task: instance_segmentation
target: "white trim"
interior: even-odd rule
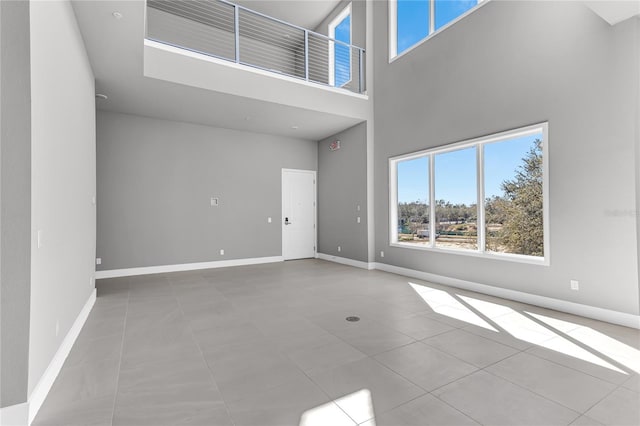
[[[29,404],[25,402],[26,403],[17,404],[1,408],[0,409],[0,426],[23,426],[28,424],[29,410]]]
[[[483,284],[401,267],[378,262],[374,264],[375,270],[379,270],[431,282],[502,298],[585,317],[633,328],[640,329],[640,316],[577,303],[508,289],[501,288]]]
[[[399,56],[397,53],[397,0],[388,0],[388,20],[389,60],[390,64],[395,58]],[[406,50],[410,50],[410,48]]]
[[[398,240],[398,168],[397,166],[400,160],[394,160],[390,158],[388,162],[389,182],[389,209],[389,242],[391,245]]]
[[[347,16],[351,17],[349,28],[350,32],[349,41],[348,45],[352,45],[353,26],[352,5],[350,2],[328,25],[328,37],[331,39],[335,39],[335,29]],[[330,40],[328,44],[329,50],[329,85],[336,88],[335,81],[335,43]],[[352,81],[353,77],[352,74],[352,50],[349,46],[349,79],[339,87],[343,87]]]
[[[522,127],[427,149],[391,157],[388,159],[389,177],[389,245],[402,248],[471,256],[546,266],[550,265],[549,165],[549,154],[548,121]],[[540,133],[542,134],[543,188],[543,257],[486,251],[484,243],[486,233],[486,224],[484,220],[484,177],[485,173],[483,149],[486,144],[505,141]],[[468,148],[476,148],[477,183],[477,210],[478,248],[474,250],[436,247],[434,238],[436,225],[435,220],[435,155]],[[430,234],[429,245],[415,245],[398,242],[398,201],[397,164],[402,161],[406,161],[425,157],[429,160],[429,198],[428,202],[430,209]]]
[[[373,101],[368,104],[369,109],[366,124],[366,159],[367,169],[366,173],[367,191],[367,197],[366,201],[367,207],[367,233],[368,261],[375,261],[376,257],[375,234],[375,173],[375,158],[374,151],[375,131],[373,121],[374,114]],[[374,71],[373,68],[373,55],[366,55],[365,59],[366,65],[365,69],[366,91],[373,99],[375,91],[373,84]],[[366,28],[373,28],[374,15],[372,1],[368,0],[366,6]],[[366,42],[365,47],[367,51],[373,51],[373,42],[374,38],[373,31],[366,31]]]
[[[143,275],[172,272],[178,272],[227,267],[251,265],[280,262],[284,260],[282,256],[274,256],[270,257],[249,258],[204,262],[181,264],[165,265],[109,270],[96,271],[96,279],[115,278],[119,277]]]
[[[482,252],[478,250],[452,248],[446,247],[434,247],[399,242],[401,243],[390,243],[389,246],[394,247],[422,251],[429,251],[439,253],[467,256],[495,260],[531,264],[533,265],[548,266],[548,263],[541,257],[506,253],[492,252],[488,251]]]
[[[486,232],[487,234],[485,218],[485,184],[484,153],[484,148],[485,144],[478,144],[476,150],[476,172],[477,194],[476,218],[477,240],[477,246],[482,253],[485,253],[486,249]],[[544,227],[543,229],[543,246],[544,244]],[[543,202],[543,212],[544,210],[544,200]],[[543,198],[544,196],[544,187],[543,189]],[[480,228],[482,225],[482,231]]]
[[[342,257],[335,256],[322,253],[318,253],[317,258],[322,260],[329,261],[346,265],[368,270],[372,270],[375,269],[375,263],[371,262],[365,262],[351,259]]]
[[[28,425],[32,423],[48,394],[85,323],[96,301],[96,289],[94,288],[86,302],[50,363],[29,397],[28,406]]]
[[[318,242],[317,241],[318,222],[317,213],[318,204],[317,193],[317,171],[313,170],[296,169],[282,168],[281,177],[281,246],[282,259],[286,260],[284,256],[284,224],[284,212],[285,208],[284,203],[285,202],[283,193],[284,185],[284,178],[285,172],[304,173],[312,173],[314,182],[313,186],[314,194],[314,257],[317,257]]]
[[[143,42],[145,47],[147,47],[204,61],[256,74],[299,84],[332,92],[365,100],[369,99],[368,95],[347,91],[321,83],[310,82],[300,78],[258,68],[248,65],[240,64],[224,59],[218,58],[199,52],[156,41],[145,38]]]

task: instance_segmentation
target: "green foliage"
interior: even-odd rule
[[[411,203],[399,203],[398,212],[399,226],[402,226],[403,232],[415,234],[419,230],[425,227],[429,220],[429,206],[419,200]]]
[[[507,210],[509,202],[505,198],[498,196],[494,196],[485,200],[485,218],[487,224],[503,224],[508,220],[508,216]]]
[[[499,237],[500,243],[505,245],[510,253],[537,256],[542,256],[544,252],[543,237],[543,191],[542,149],[541,140],[536,140],[534,145],[524,159],[523,163],[516,172],[514,179],[504,181],[502,187],[505,202],[499,204],[506,216]]]
[[[468,206],[465,204],[452,204],[451,202],[443,200],[436,200],[436,223],[444,222],[455,223],[464,223],[477,216],[477,206],[475,203]]]

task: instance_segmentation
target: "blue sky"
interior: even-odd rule
[[[397,0],[397,17],[398,21],[397,30],[397,52],[401,53],[421,40],[425,38],[428,34],[430,16],[429,3],[425,0]],[[459,16],[477,4],[478,0],[435,0],[435,31]]]
[[[334,70],[335,74],[335,86],[340,87],[351,79],[350,72],[350,48],[341,44],[334,43],[335,47],[334,54],[335,52]],[[351,37],[351,15],[349,15],[339,23],[335,28],[335,39],[346,43],[351,44],[350,35]]]
[[[397,29],[397,52],[400,53],[427,36],[428,32],[429,12],[429,6],[426,1],[408,0],[397,0],[397,16],[398,22]]]
[[[440,154],[435,156],[435,193],[436,199],[444,199],[454,204],[461,203],[470,204],[476,202],[477,195],[476,182],[476,153],[474,147]],[[484,145],[485,161],[485,198],[494,195],[502,195],[501,185],[503,181],[514,177],[516,171],[531,148],[535,139],[541,139],[541,135],[537,134]],[[398,163],[398,202],[428,201],[429,182],[428,161],[427,157],[423,157]]]

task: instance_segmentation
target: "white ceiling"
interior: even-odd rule
[[[341,0],[237,0],[232,2],[267,15],[299,26],[314,31],[321,22],[338,4]]]
[[[597,14],[607,21],[610,25],[614,25],[629,18],[640,14],[640,1],[636,0],[589,0],[584,3]]]
[[[316,140],[328,137],[357,123],[354,119],[331,114],[316,112],[263,101],[180,85],[143,76],[144,0],[74,0],[72,4],[96,80],[96,92],[108,95],[108,100],[96,100],[98,109],[202,124],[212,126]],[[247,0],[243,2],[261,6],[265,12],[275,14],[286,2],[290,7],[290,12],[297,8],[299,15],[297,24],[305,22],[302,17],[314,11],[332,9],[333,1],[310,1],[292,0],[268,1]],[[115,10],[124,16],[120,19],[113,18]]]

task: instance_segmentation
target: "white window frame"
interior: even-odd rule
[[[328,25],[329,49],[329,85],[335,87],[335,41],[335,29],[346,17],[351,16],[351,20],[349,28],[350,32],[349,37],[349,44],[352,45],[353,26],[352,5],[350,2]],[[339,87],[343,87],[351,82],[353,78],[352,61],[352,49],[349,47],[349,79]]]
[[[388,159],[389,173],[389,246],[406,249],[419,250],[503,260],[548,266],[550,265],[550,234],[549,211],[549,155],[548,122],[544,122],[473,139],[463,141],[434,148],[392,157]],[[542,257],[507,253],[502,253],[486,251],[485,243],[486,227],[484,219],[485,214],[484,185],[484,145],[539,133],[542,135],[543,199],[543,236],[544,252]],[[477,250],[436,247],[435,242],[435,186],[435,155],[476,146],[477,176],[476,180],[478,195],[478,217],[477,221],[478,237],[478,246]],[[422,157],[427,157],[429,161],[429,182],[430,236],[429,245],[423,246],[417,246],[410,243],[398,243],[398,191],[397,166],[399,162]]]
[[[435,27],[435,0],[427,0],[429,3],[429,19],[427,36],[414,44],[401,53],[397,53],[397,34],[398,30],[397,13],[397,0],[388,0],[388,16],[389,20],[388,24],[389,34],[389,63],[406,54],[433,37],[453,25],[489,2],[491,0],[478,0],[477,4],[456,18],[436,30]]]

